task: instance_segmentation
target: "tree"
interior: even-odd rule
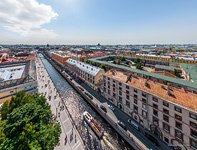
[[[28,150],[52,150],[59,142],[59,138],[61,131],[60,125],[56,123],[53,116],[49,106],[46,100],[43,96],[37,94],[33,95],[26,94],[23,92],[19,92],[21,93],[17,93],[15,97],[12,97],[11,101],[4,103],[0,111],[2,116],[2,120],[0,124],[0,149],[3,150],[9,149],[10,150],[17,150],[21,149]]]
[[[101,64],[100,67],[105,71],[109,70],[108,69],[108,66],[104,64]]]
[[[126,58],[124,57],[123,56],[120,60],[124,62],[126,61]]]
[[[143,66],[142,68],[142,63],[141,62],[137,62],[136,65],[136,69],[138,69],[142,70]]]

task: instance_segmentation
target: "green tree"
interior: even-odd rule
[[[136,65],[136,69],[138,69],[142,70],[143,66],[142,68],[142,63],[141,62],[137,62]]]
[[[43,96],[37,94],[33,95],[25,94],[24,92],[20,92],[8,102],[4,103],[0,111],[2,116],[2,119],[0,125],[0,149],[3,150],[24,150],[52,150],[59,142],[59,138],[61,131],[60,125],[56,123],[53,116],[49,106],[46,100]]]
[[[125,59],[127,58],[123,57],[122,56],[121,61],[125,62],[127,60]]]

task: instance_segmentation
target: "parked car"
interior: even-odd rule
[[[107,113],[107,109],[102,105],[99,107],[106,113]]]
[[[78,86],[78,87],[81,91],[85,91],[84,90],[82,87]]]
[[[133,127],[138,130],[140,130],[138,124],[134,121],[130,119],[128,119],[128,123]]]
[[[112,105],[108,105],[108,106],[113,112],[115,109]]]
[[[118,122],[117,122],[119,126],[123,128],[124,130],[128,130],[127,129],[125,125],[122,121],[118,120]]]
[[[86,92],[85,91],[86,96],[91,99],[93,99],[93,96]]]

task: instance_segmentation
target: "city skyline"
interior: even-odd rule
[[[197,35],[196,27],[197,25],[197,11],[195,8],[197,1],[193,0],[188,1],[180,0],[169,1],[171,0],[159,1],[153,0],[147,1],[143,0],[139,1],[135,0],[115,1],[109,0],[107,1],[101,0],[31,0],[23,1],[25,0],[2,0],[0,3],[0,44],[45,44],[49,43],[54,44],[95,44],[99,43],[104,44],[179,44],[196,43]]]

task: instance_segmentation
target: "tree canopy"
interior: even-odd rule
[[[61,131],[60,125],[55,121],[51,111],[50,107],[45,98],[41,95],[36,94],[32,95],[26,94],[24,92],[16,93],[16,96],[12,97],[11,101],[5,102],[0,110],[1,115],[0,128],[0,149],[3,150],[52,150],[59,143],[59,139]]]

